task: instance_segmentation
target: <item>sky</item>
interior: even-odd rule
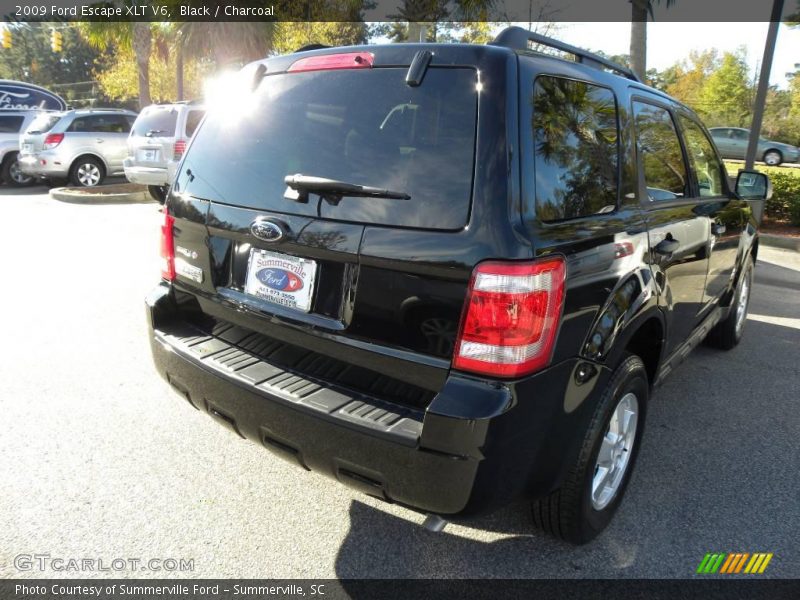
[[[687,59],[691,50],[704,50],[716,47],[720,52],[733,51],[743,45],[747,52],[747,59],[752,75],[757,65],[761,63],[769,23],[733,23],[649,22],[647,28],[647,67],[662,70],[680,60]],[[598,23],[579,23],[557,23],[557,31],[551,32],[551,36],[576,46],[593,50],[601,50],[610,55],[630,53],[630,22],[612,22],[602,23],[602,36],[598,36]],[[780,24],[769,83],[787,89],[786,73],[795,71],[794,63],[800,63],[800,28],[792,29]]]

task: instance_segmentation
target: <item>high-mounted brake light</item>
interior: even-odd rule
[[[187,143],[186,140],[179,139],[175,141],[174,145],[173,160],[178,161],[180,160],[182,156],[185,151]]]
[[[460,370],[500,377],[516,377],[542,369],[550,363],[564,298],[565,262],[562,257],[553,257],[533,262],[519,263],[490,261],[478,265],[472,275],[454,353],[453,367]]]
[[[44,149],[47,150],[57,147],[64,139],[64,133],[52,133],[47,135],[44,141],[43,146]]]
[[[367,52],[353,52],[351,53],[345,53],[315,56],[300,59],[296,61],[289,67],[288,72],[299,72],[325,70],[372,68],[374,60],[374,54]]]
[[[168,281],[173,281],[175,278],[175,263],[174,240],[173,227],[174,229],[174,218],[168,212],[165,206],[163,209],[164,218],[161,227],[160,252],[162,263],[161,271],[162,278]]]

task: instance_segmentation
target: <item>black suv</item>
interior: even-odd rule
[[[186,153],[165,206],[162,234],[163,280],[147,298],[152,350],[158,371],[192,406],[303,468],[321,472],[370,495],[427,513],[435,523],[471,516],[521,497],[533,499],[533,520],[540,527],[575,543],[587,542],[606,526],[621,500],[639,449],[651,390],[704,338],[727,350],[742,336],[758,245],[757,227],[745,196],[764,198],[769,190],[765,175],[742,171],[734,194],[712,140],[693,112],[602,57],[511,27],[489,45],[406,44],[318,49],[262,60],[245,68],[231,88],[232,105],[208,113]],[[569,60],[529,50],[532,41],[575,56]]]

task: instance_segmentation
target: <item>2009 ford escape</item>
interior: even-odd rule
[[[492,509],[519,497],[532,498],[535,525],[578,544],[590,540],[606,526],[621,500],[640,446],[651,390],[705,337],[726,350],[737,344],[742,334],[758,247],[757,229],[745,196],[763,198],[769,191],[765,175],[742,171],[734,193],[707,131],[691,111],[604,59],[512,27],[487,46],[411,44],[318,49],[259,61],[241,72],[246,87],[235,110],[209,112],[186,153],[165,206],[162,234],[163,280],[146,299],[156,368],[191,404],[239,434],[311,470],[320,471],[366,493],[450,520]],[[574,62],[528,50],[530,40],[574,55]]]

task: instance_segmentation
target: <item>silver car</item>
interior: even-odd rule
[[[715,143],[723,158],[740,159],[745,159],[750,133],[748,129],[733,127],[717,127],[709,129]],[[777,166],[784,162],[798,162],[800,158],[800,149],[789,144],[760,138],[758,144],[756,154],[756,160],[761,160],[768,165]]]
[[[0,183],[19,186],[33,182],[34,178],[25,174],[20,170],[18,162],[19,152],[19,139],[21,134],[41,112],[36,110],[14,110],[2,109],[0,113]]]
[[[21,137],[19,165],[23,173],[37,177],[52,180],[61,180],[67,178],[76,186],[89,187],[99,185],[107,176],[123,174],[122,162],[127,153],[127,138],[137,114],[130,111],[114,109],[80,109],[57,113],[49,113],[36,118]]]
[[[153,105],[144,108],[134,124],[128,140],[128,157],[123,161],[125,174],[130,182],[147,185],[151,195],[161,203],[165,200],[167,190],[173,178],[189,139],[191,138],[205,113],[205,109],[201,104],[180,102],[180,103]]]

